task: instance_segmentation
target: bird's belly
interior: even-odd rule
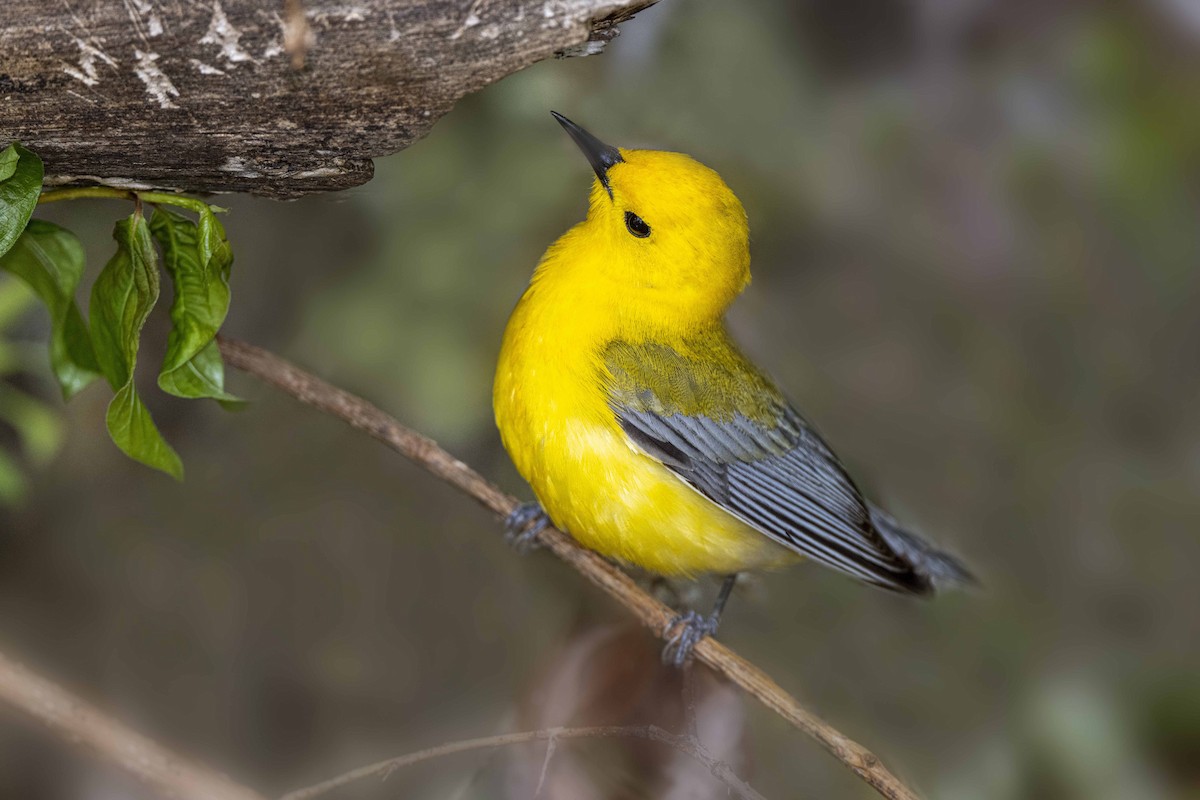
[[[795,561],[798,557],[720,508],[652,458],[633,447],[614,423],[611,427],[588,421],[564,420],[553,430],[544,430],[527,478],[553,521],[587,547],[602,554],[663,575],[692,575],[700,573],[726,573],[775,567]]]

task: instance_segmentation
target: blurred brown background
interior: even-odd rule
[[[529,497],[500,447],[489,408],[492,369],[504,323],[543,248],[583,214],[590,171],[547,112],[562,111],[613,143],[686,151],[720,171],[748,208],[756,279],[730,316],[744,347],[772,372],[877,497],[979,570],[986,592],[908,602],[810,566],[763,577],[736,595],[720,635],[933,799],[1200,798],[1200,268],[1200,6],[1183,0],[1108,2],[668,0],[638,16],[602,57],[542,63],[466,100],[415,147],[377,163],[377,178],[359,191],[287,204],[222,197],[236,258],[229,334],[269,347],[396,413],[514,492]],[[255,401],[241,414],[155,394],[150,366],[161,351],[167,302],[161,302],[144,345],[145,396],[188,469],[182,485],[124,459],[102,431],[107,392],[95,386],[65,408],[65,446],[0,513],[0,645],[141,728],[257,786],[279,790],[426,744],[503,730],[559,645],[621,612],[547,555],[514,556],[485,512],[364,436],[235,374],[231,388]],[[139,798],[139,792],[0,710],[0,798]],[[748,702],[750,781],[770,798],[865,798],[871,791],[812,743]],[[463,788],[483,759],[466,758],[356,788],[344,797],[506,797]],[[119,203],[89,202],[45,209],[86,238],[93,276],[108,254]],[[42,340],[45,321],[36,310],[7,324],[5,341]],[[20,381],[57,405],[46,375]],[[633,785],[620,797],[656,796]]]

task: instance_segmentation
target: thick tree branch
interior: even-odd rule
[[[0,148],[17,138],[45,159],[48,185],[100,182],[124,188],[159,188],[198,192],[241,191],[281,197],[353,187],[371,178],[373,158],[393,153],[421,138],[461,97],[554,54],[597,53],[617,32],[616,25],[655,0],[196,0],[187,3],[8,0],[0,4]]]
[[[83,701],[0,654],[0,700],[26,712],[63,736],[143,781],[166,796],[183,800],[264,800],[261,795],[231,782],[227,778],[172,753],[153,741],[128,729]]]
[[[271,384],[307,404],[339,418],[379,440],[467,494],[503,519],[518,505],[516,499],[503,492],[430,439],[406,427],[370,403],[325,382],[261,348],[225,338],[218,339],[226,362]],[[799,702],[753,664],[710,637],[703,639],[695,649],[695,656],[812,738],[889,800],[916,800],[916,795],[884,767],[878,757],[801,706]],[[631,578],[598,555],[579,546],[566,533],[548,527],[539,534],[539,542],[591,582],[626,607],[646,626],[662,637],[674,615],[670,609],[640,589]]]
[[[611,726],[568,728],[554,728],[534,731],[504,734],[454,742],[383,761],[353,770],[323,782],[288,793],[280,800],[310,800],[342,786],[375,775],[387,776],[395,770],[415,764],[459,753],[510,746],[539,741],[548,742],[547,764],[556,742],[571,739],[600,738],[615,738],[638,739],[660,743],[672,747],[708,769],[713,776],[738,797],[748,800],[766,800],[763,796],[738,777],[727,764],[714,757],[693,737],[673,734],[656,726]]]

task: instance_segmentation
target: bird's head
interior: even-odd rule
[[[620,149],[604,143],[565,117],[551,112],[587,157],[596,174],[587,218],[576,230],[576,245],[592,249],[591,269],[604,271],[605,278],[624,288],[629,302],[699,322],[717,318],[750,281],[747,213],[738,199],[716,172],[684,154],[660,151]]]

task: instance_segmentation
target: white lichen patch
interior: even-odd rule
[[[117,177],[104,177],[93,175],[71,175],[47,175],[44,181],[46,186],[55,186],[88,183],[98,184],[122,189],[137,190],[150,190],[156,188],[155,185],[132,179]]]
[[[468,11],[467,15],[457,29],[448,36],[449,40],[457,40],[469,29],[474,27],[480,24],[481,19],[473,9]]]
[[[585,23],[594,10],[592,3],[579,0],[547,0],[542,5],[541,13],[542,19],[541,28],[546,29],[568,29]]]
[[[559,53],[560,57],[585,57],[602,53],[608,41],[602,40],[588,40],[580,44],[565,48]]]
[[[548,2],[544,2],[542,8],[543,28],[557,28],[560,24],[560,17],[564,15],[567,10],[567,4],[553,0],[549,0]]]
[[[297,179],[308,179],[332,177],[337,176],[342,174],[343,170],[333,167],[322,167],[316,169],[300,171],[290,174],[290,177]]]
[[[346,22],[364,22],[371,12],[368,8],[356,5],[345,5],[347,6],[320,7],[308,9],[306,16],[311,18],[316,23],[328,28],[331,21]]]
[[[230,23],[219,1],[214,0],[213,7],[213,13],[208,30],[199,41],[200,44],[209,44],[220,48],[222,56],[233,65],[247,61],[254,62],[255,60],[240,44],[241,32]]]
[[[148,0],[131,0],[133,7],[139,15],[145,18],[144,20],[146,27],[146,35],[151,38],[157,37],[163,34],[164,28],[160,17],[152,2]]]
[[[224,71],[218,68],[203,62],[197,59],[193,58],[188,61],[201,75],[220,76],[226,75]]]
[[[70,76],[82,82],[87,86],[92,87],[99,83],[99,75],[96,61],[100,61],[111,67],[117,68],[117,63],[99,48],[82,39],[73,36],[72,38],[80,50],[78,68],[64,63],[63,71]]]
[[[177,108],[170,98],[179,96],[179,92],[170,80],[155,63],[161,57],[156,53],[143,51],[135,49],[134,53],[137,60],[135,67],[135,73],[142,82],[148,95],[157,101],[162,109]]]

